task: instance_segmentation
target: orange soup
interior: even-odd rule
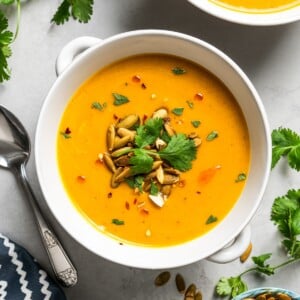
[[[243,11],[251,13],[270,13],[289,9],[300,5],[300,0],[209,0],[217,4],[225,7],[230,9]]]
[[[247,176],[250,158],[250,149],[248,131],[243,115],[234,97],[222,82],[205,69],[189,61],[173,56],[154,54],[146,54],[127,58],[106,67],[87,80],[76,92],[70,100],[62,118],[57,139],[57,157],[62,180],[69,195],[77,209],[95,226],[100,230],[122,242],[158,247],[179,244],[196,238],[206,233],[222,221],[233,207],[242,192]]]

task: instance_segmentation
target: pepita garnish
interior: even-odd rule
[[[165,271],[161,273],[156,277],[154,282],[156,286],[161,286],[167,283],[169,280],[171,276],[171,273],[169,271]]]
[[[176,273],[175,281],[178,292],[184,294],[186,287],[185,281],[182,275],[178,273],[177,275]]]
[[[172,190],[180,181],[181,171],[185,171],[191,168],[191,161],[196,158],[197,147],[201,144],[201,140],[198,135],[193,133],[189,135],[181,134],[176,133],[171,124],[167,108],[162,107],[158,109],[152,114],[152,118],[142,119],[136,114],[130,114],[122,118],[118,118],[115,124],[111,124],[107,129],[107,151],[103,155],[103,161],[112,174],[111,183],[111,188],[116,188],[123,182],[130,180],[134,182],[137,175],[142,178],[142,182],[139,186],[138,193],[145,192],[149,193],[149,197],[155,205],[162,207],[165,203]],[[131,186],[136,190],[136,185]],[[157,190],[154,194],[153,187]]]

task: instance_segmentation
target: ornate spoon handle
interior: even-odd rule
[[[29,201],[35,216],[41,236],[44,246],[46,250],[54,272],[57,279],[62,285],[66,287],[70,287],[74,286],[77,282],[77,272],[75,268],[71,262],[57,238],[49,227],[42,215],[36,199],[27,179],[25,168],[25,164],[21,164],[20,167],[15,170]]]

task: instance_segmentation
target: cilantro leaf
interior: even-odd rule
[[[57,25],[61,25],[68,21],[71,14],[70,13],[70,9],[71,5],[69,1],[67,0],[63,0],[63,1],[58,8],[51,20],[51,22],[53,22]]]
[[[296,258],[300,257],[300,241],[297,239],[300,234],[300,190],[294,190],[292,189],[287,192],[287,194],[281,197],[277,197],[274,201],[271,212],[271,220],[277,225],[278,229],[281,233],[286,239],[282,242],[291,256]]]
[[[158,138],[163,127],[163,120],[160,118],[151,119],[153,118],[147,120],[147,122],[143,125],[139,126],[136,131],[137,133],[135,137],[135,143],[139,148],[143,148],[148,145],[154,143],[157,138]]]
[[[0,4],[9,5],[14,3],[16,1],[14,0],[0,0]]]
[[[125,180],[129,186],[133,189],[137,188],[140,192],[142,192],[143,184],[144,180],[143,182],[143,176],[139,176],[139,175],[137,176],[133,176],[125,179]]]
[[[11,31],[7,30],[8,26],[8,21],[6,17],[4,15],[2,11],[0,11],[0,82],[2,82],[6,80],[9,80],[10,76],[10,70],[8,66],[7,57],[8,59],[11,55],[11,50],[10,45],[13,41],[13,34]]]
[[[137,148],[139,149],[137,149],[134,150],[134,156],[131,157],[129,161],[131,165],[131,171],[132,175],[141,174],[145,174],[150,172],[152,168],[153,162],[153,158],[147,154],[146,150]]]
[[[91,16],[93,13],[93,7],[94,1],[92,0],[63,0],[63,1],[55,13],[51,21],[58,25],[64,24],[72,16],[74,20],[78,20],[81,23],[86,23],[90,20]]]
[[[242,277],[238,276],[236,277],[232,277],[228,278],[222,277],[217,284],[216,289],[217,294],[221,296],[229,296],[234,297],[243,292],[247,290],[248,288],[246,284],[241,278]]]
[[[167,146],[167,147],[158,152],[159,156],[164,160],[168,162],[176,169],[181,171],[185,171],[189,170],[192,166],[191,161],[196,158],[196,147],[194,141],[189,139],[183,134],[178,134],[171,137],[170,141]]]
[[[272,163],[271,167],[273,169],[282,156],[287,156],[288,162],[291,168],[295,169],[300,172],[300,136],[296,133],[290,129],[286,128],[280,128],[272,131]]]
[[[257,256],[252,257],[253,262],[257,265],[257,271],[258,271],[264,274],[269,275],[273,275],[275,271],[274,267],[272,267],[268,264],[266,264],[266,262],[272,255],[271,253],[268,253]]]
[[[113,93],[114,100],[113,104],[116,106],[120,106],[121,105],[129,102],[129,99],[125,96],[117,93]]]

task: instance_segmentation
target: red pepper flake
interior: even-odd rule
[[[178,187],[182,187],[181,188],[185,186],[186,185],[186,181],[184,180],[180,180],[178,183]]]
[[[149,210],[145,208],[142,208],[141,211],[142,214],[149,215]]]
[[[119,118],[115,113],[113,116],[114,120],[118,120]]]
[[[71,131],[69,127],[66,128],[64,133],[68,135],[71,134]]]
[[[200,93],[196,93],[194,97],[195,100],[199,100],[199,101],[203,100],[204,97],[202,93],[198,92]]]
[[[84,177],[86,176],[81,175],[77,176],[77,181],[81,183],[85,182],[86,178]]]
[[[199,196],[201,193],[200,191],[196,191],[196,192]]]
[[[130,209],[130,205],[128,201],[126,201],[125,204],[126,209],[129,210]]]
[[[112,192],[109,192],[107,195],[108,198],[112,198]]]
[[[147,87],[145,83],[142,83],[141,86],[143,89],[146,89]]]
[[[139,75],[135,75],[132,77],[132,81],[136,83],[139,83],[141,81],[141,77]]]
[[[143,125],[144,124],[148,117],[146,114],[144,114],[142,120]]]
[[[137,203],[137,198],[134,198],[133,204],[136,205]]]

